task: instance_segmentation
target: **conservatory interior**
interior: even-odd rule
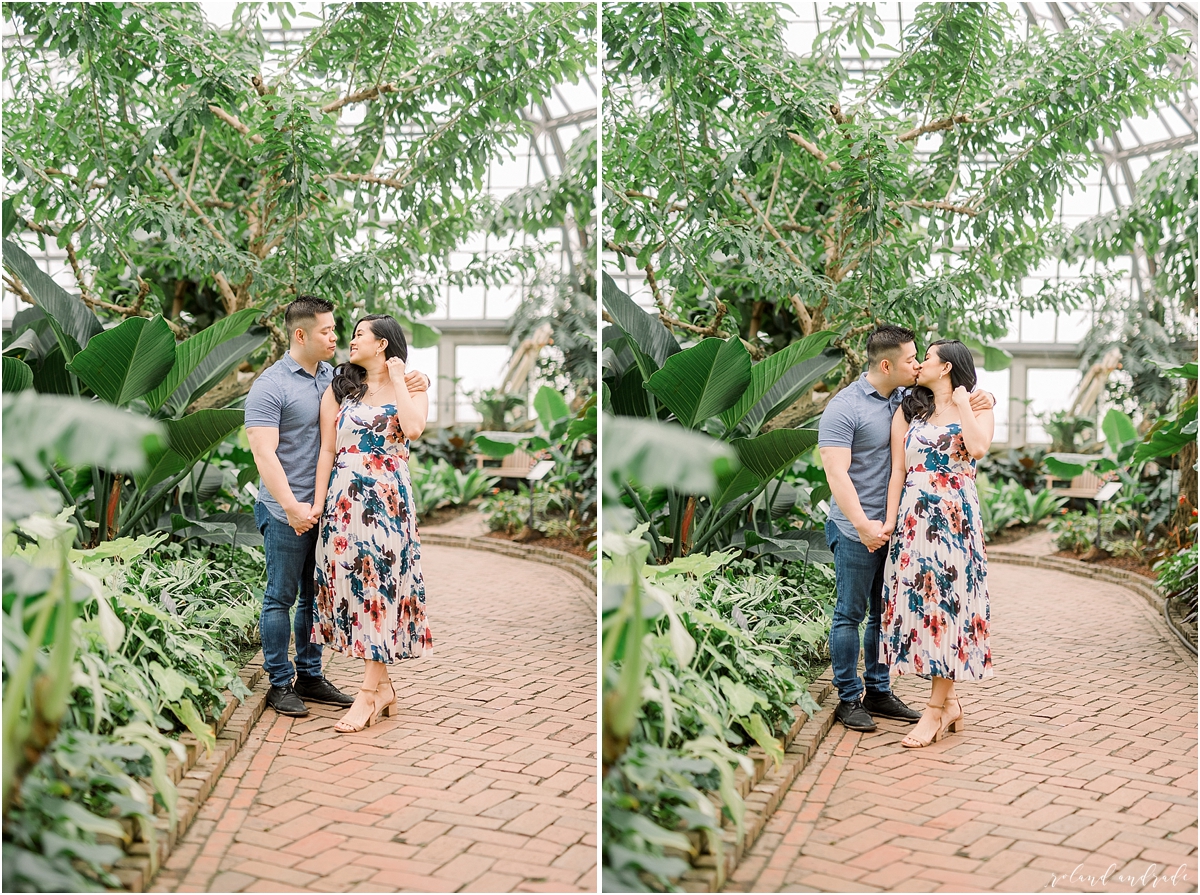
[[[595,612],[596,426],[594,220],[598,94],[594,6],[587,4],[57,4],[4,6],[3,294],[4,366],[4,887],[6,891],[347,889],[514,887],[553,877],[561,891],[595,890],[596,845],[581,842],[595,826]],[[428,374],[428,420],[399,478],[420,529],[402,552],[428,597],[434,653],[392,669],[394,709],[346,737],[337,726],[346,706],[307,701],[307,715],[277,715],[263,661],[260,615],[271,574],[269,528],[254,516],[261,478],[243,422],[247,392],[290,349],[283,308],[300,293],[333,301],[339,342],[332,363],[346,362],[355,322],[367,313],[393,314],[407,335],[407,367]],[[364,680],[362,662],[327,646],[321,673],[350,697]],[[500,778],[528,768],[527,778],[554,807],[539,814]],[[508,649],[550,612],[557,637]],[[542,461],[536,484],[506,457]],[[507,826],[504,854],[477,832]],[[303,631],[296,608],[296,666]],[[512,606],[516,590],[537,598]]]
[[[1145,891],[1194,887],[1196,843],[1196,7],[1185,3],[819,4],[642,5],[604,4],[602,325],[604,554],[603,884],[605,891]],[[852,730],[840,719],[829,633],[843,583],[827,533],[831,491],[817,444],[823,409],[867,368],[866,335],[881,322],[915,331],[919,361],[934,339],[961,339],[973,353],[979,387],[996,397],[994,439],[976,468],[995,676],[958,685],[967,728],[912,751],[908,724],[874,716],[875,730]],[[937,710],[925,680],[892,670],[891,691],[917,712]]]

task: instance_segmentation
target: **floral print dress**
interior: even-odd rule
[[[966,448],[959,423],[940,426],[914,418],[905,437],[906,478],[895,531],[889,545],[884,574],[880,661],[888,663],[897,674],[912,672],[924,678],[941,677],[956,681],[991,678],[993,673],[989,634],[990,610],[987,586],[987,565],[975,475],[975,462]]]
[[[358,658],[389,663],[430,654],[432,639],[426,619],[426,594],[420,566],[420,546],[408,462],[409,446],[395,415],[395,405],[374,406],[345,398],[337,415],[336,453],[318,538],[315,575],[317,613],[311,636],[314,643],[328,644],[335,650]]]

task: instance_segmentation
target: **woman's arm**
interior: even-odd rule
[[[962,386],[955,389],[953,397],[960,410],[960,423],[966,449],[976,459],[980,459],[986,455],[990,447],[994,433],[994,412],[990,410],[974,413],[970,401],[970,396]]]
[[[891,431],[891,457],[892,461],[887,498],[887,507],[884,525],[885,532],[890,536],[898,522],[899,507],[906,475],[905,439],[909,426],[902,409],[898,408],[893,417]]]
[[[338,411],[338,405],[331,387],[326,389],[321,401],[320,412],[320,428],[321,440],[317,466],[313,512],[318,520],[323,513],[336,453],[336,422]]]
[[[410,393],[405,382],[405,363],[400,358],[394,357],[387,360],[387,366],[395,392],[396,416],[404,435],[410,440],[415,440],[423,433],[428,415],[428,399],[427,392]]]

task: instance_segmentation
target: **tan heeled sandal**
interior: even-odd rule
[[[901,746],[905,748],[923,748],[937,742],[948,732],[959,732],[965,727],[964,716],[959,698],[955,696],[945,700],[940,706],[932,703],[927,703],[927,708],[937,709],[944,713],[947,701],[953,703],[958,709],[956,716],[947,721],[943,721],[939,729],[929,739],[919,740],[910,734],[905,736],[901,741]]]
[[[343,718],[336,723],[333,729],[338,733],[355,733],[373,725],[385,716],[391,717],[397,713],[396,693],[390,679],[385,678],[391,698],[382,706],[378,706],[378,698],[374,699],[375,707],[373,712],[364,724],[357,726],[351,725]],[[361,688],[361,692],[379,694],[383,681],[374,689]]]

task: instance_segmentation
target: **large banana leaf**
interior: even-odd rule
[[[732,430],[776,384],[783,377],[797,365],[818,355],[837,334],[831,331],[821,331],[812,334],[771,355],[751,368],[751,382],[735,405],[721,413],[721,418],[727,430]]]
[[[734,439],[731,443],[741,462],[763,481],[771,480],[790,467],[801,454],[817,442],[818,434],[817,429],[779,429],[751,438]]]
[[[71,361],[68,368],[98,396],[111,404],[123,406],[156,388],[176,363],[175,338],[163,317],[157,314],[154,318],[130,317],[117,326],[95,336]]]
[[[70,395],[74,393],[71,376],[66,365],[61,344],[56,341],[42,360],[39,366],[34,369],[34,388],[38,393],[64,395]]]
[[[2,390],[6,393],[23,391],[32,387],[34,378],[32,369],[22,361],[14,357],[4,356],[2,360]]]
[[[745,466],[739,466],[734,470],[730,470],[719,476],[718,487],[720,493],[713,501],[713,507],[720,508],[732,501],[752,491],[760,485],[761,481],[757,475]]]
[[[610,276],[606,272],[603,276],[603,301],[604,307],[620,329],[629,337],[636,354],[640,354],[639,364],[649,363],[649,369],[643,369],[643,378],[648,378],[665,363],[668,357],[680,351],[678,342],[657,317],[648,313],[631,300],[629,296],[618,288]]]
[[[619,382],[612,390],[610,396],[611,410],[618,415],[629,417],[646,418],[651,417],[650,397],[645,388],[640,368],[634,363],[622,375]]]
[[[136,472],[145,467],[147,447],[155,448],[156,437],[164,430],[159,422],[99,402],[26,391],[18,395],[4,397],[3,424],[3,449],[6,457],[26,461],[38,458],[64,466],[100,466],[113,469]]]
[[[828,348],[820,354],[789,368],[743,418],[742,423],[747,431],[752,434],[756,433],[764,423],[780,413],[812,387],[842,361],[843,353],[840,349]]]
[[[709,494],[715,489],[717,461],[732,459],[730,447],[705,435],[686,431],[674,424],[607,416],[603,422],[603,443],[605,476],[602,480],[606,501],[617,502],[623,484],[632,480],[645,487],[673,487],[681,494]]]
[[[751,358],[738,336],[725,341],[714,338],[705,339],[697,345],[669,357],[661,368],[647,381],[646,388],[652,392],[669,408],[684,427],[694,429],[708,419],[733,406],[745,392],[751,381]]]
[[[265,331],[257,328],[219,344],[207,354],[164,404],[168,416],[180,417],[188,406],[226,377],[239,363],[261,346],[266,337]]]
[[[166,420],[165,425],[167,437],[165,448],[154,451],[149,457],[149,469],[137,479],[137,486],[144,491],[153,485],[179,473],[191,466],[204,456],[244,422],[244,411],[237,409],[205,409],[178,420]]]
[[[176,357],[174,366],[160,384],[145,396],[151,412],[159,409],[166,401],[218,345],[246,332],[261,312],[255,308],[248,308],[223,318],[176,346]]]
[[[3,240],[3,264],[21,279],[31,296],[50,319],[67,361],[72,360],[77,352],[86,346],[89,339],[104,331],[100,321],[78,296],[70,295],[50,277],[27,253],[11,240]]]

